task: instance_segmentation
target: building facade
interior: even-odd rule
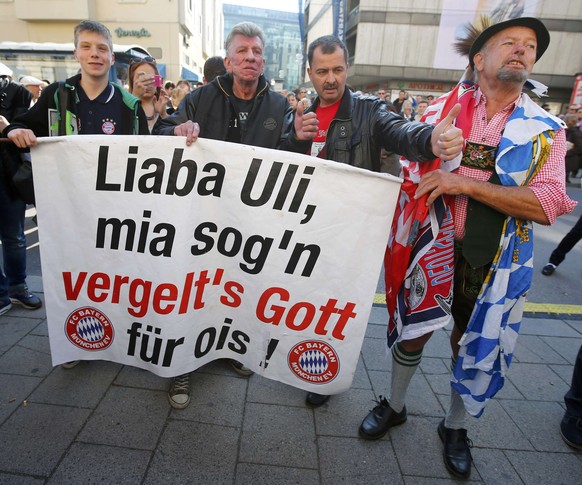
[[[247,21],[253,22],[262,28],[265,34],[266,42],[264,54],[266,63],[265,70],[265,76],[276,90],[295,88],[300,82],[302,67],[302,45],[298,17],[296,13],[231,5],[225,3],[223,8],[224,16],[224,38],[228,35],[234,25],[240,22]]]
[[[561,112],[570,99],[576,74],[582,71],[582,3],[578,0],[565,0],[558,2],[546,0],[339,0],[345,2],[345,40],[350,56],[348,81],[354,88],[373,93],[380,88],[392,90],[392,100],[396,97],[400,89],[408,90],[410,94],[443,94],[458,82],[468,62],[455,53],[451,47],[457,33],[465,22],[475,23],[482,14],[491,16],[497,21],[518,16],[533,16],[542,20],[550,31],[551,42],[548,50],[536,65],[532,78],[548,86],[549,98],[544,98],[555,114]],[[334,5],[338,0],[305,0],[305,46],[321,35],[330,34],[339,20],[334,17]],[[304,82],[308,84],[309,78],[304,73]]]
[[[100,21],[110,29],[115,44],[136,44],[145,48],[157,61],[165,78],[175,81],[183,78],[193,81],[202,80],[205,59],[221,52],[223,41],[223,29],[222,0],[102,0],[0,0],[0,41],[28,42],[51,42],[56,43],[73,42],[73,28],[80,20],[89,19]],[[42,79],[57,80],[57,72],[45,72],[28,72]]]

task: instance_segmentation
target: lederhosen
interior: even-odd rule
[[[461,240],[455,240],[455,267],[453,291],[453,301],[451,309],[455,326],[464,332],[470,319],[474,306],[497,250],[506,216],[492,208],[469,197],[465,227],[465,238]],[[495,169],[495,161],[497,148],[467,141],[463,154],[461,165],[486,171],[491,174],[488,182],[499,185],[500,181]]]

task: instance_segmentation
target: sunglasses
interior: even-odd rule
[[[131,59],[130,64],[145,62],[150,63],[156,63],[156,59],[150,56],[146,56],[146,57],[139,59]]]

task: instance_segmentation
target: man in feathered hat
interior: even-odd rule
[[[510,363],[522,316],[525,295],[531,283],[533,256],[533,221],[547,225],[576,206],[565,193],[564,159],[566,144],[563,122],[540,108],[522,90],[536,62],[548,48],[550,36],[544,24],[536,18],[517,18],[488,26],[482,31],[471,27],[464,42],[476,83],[467,80],[427,109],[427,122],[438,122],[456,102],[462,105],[456,125],[463,130],[466,146],[461,156],[447,162],[436,160],[427,164],[403,162],[405,180],[386,258],[387,304],[389,312],[388,344],[392,350],[391,392],[363,420],[359,432],[365,439],[379,439],[392,427],[404,423],[408,417],[404,402],[408,386],[421,360],[423,348],[434,331],[446,325],[452,316],[454,325],[451,334],[452,370],[450,407],[437,429],[444,446],[443,456],[446,467],[455,477],[465,479],[470,476],[472,460],[465,422],[466,412],[479,418],[486,403],[501,388]],[[404,253],[406,259],[400,275],[398,271]]]

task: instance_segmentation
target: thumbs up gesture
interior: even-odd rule
[[[318,121],[315,112],[304,113],[304,104],[299,101],[297,105],[294,122],[295,133],[298,140],[311,140],[316,136],[318,128]]]
[[[464,142],[462,130],[453,125],[454,122],[462,107],[458,102],[451,110],[447,116],[436,125],[431,136],[431,143],[433,154],[437,157],[445,161],[452,160],[460,154],[463,148]]]

